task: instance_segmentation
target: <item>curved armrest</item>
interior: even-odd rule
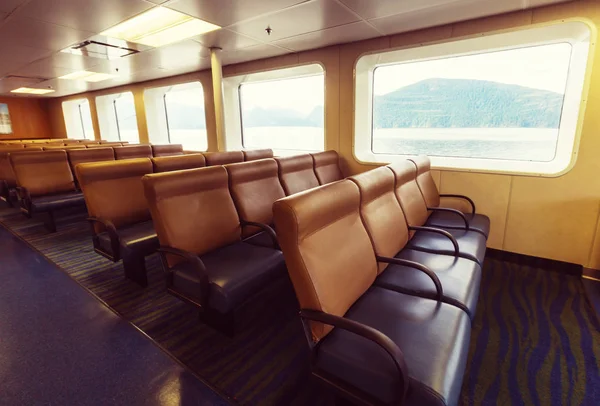
[[[449,239],[452,243],[454,247],[454,255],[457,256],[459,255],[459,247],[458,243],[453,235],[448,232],[448,231],[432,227],[409,226],[409,230],[428,232],[436,233],[439,234],[443,235]]]
[[[436,299],[441,302],[443,298],[443,288],[441,282],[436,274],[427,267],[419,263],[413,261],[402,259],[396,258],[392,258],[377,256],[377,261],[392,264],[410,267],[419,270],[424,273],[428,275],[433,282],[435,286],[437,292]]]
[[[241,220],[241,225],[244,226],[253,226],[261,229],[265,232],[268,233],[272,241],[274,250],[275,249],[280,250],[276,234],[272,227],[262,223],[253,222],[249,221]]]
[[[465,225],[465,228],[468,232],[469,228],[469,223],[465,215],[460,211],[455,209],[438,207],[434,208],[428,207],[427,209],[432,211],[436,211],[453,213],[461,217]]]
[[[27,188],[18,186],[16,189],[17,191],[18,197],[23,200],[31,201],[31,198],[30,193]]]
[[[207,302],[208,298],[209,282],[205,265],[201,259],[197,254],[168,246],[160,246],[158,252],[160,253],[164,268],[168,275],[168,285],[172,285],[172,277],[175,270],[173,268],[169,268],[166,255],[173,255],[181,258],[192,266],[199,277],[200,290],[199,294],[201,306],[205,306]],[[186,297],[186,300],[196,303],[197,301]],[[176,292],[180,296],[182,295]]]
[[[91,225],[93,237],[97,239],[97,233],[93,223],[98,223],[105,227],[106,230],[110,239],[111,245],[112,255],[117,262],[120,258],[120,239],[115,226],[111,221],[95,217],[91,217],[87,218]]]
[[[402,351],[389,337],[378,330],[371,327],[352,320],[319,311],[307,309],[301,309],[300,313],[300,317],[305,320],[309,320],[318,322],[342,329],[362,337],[376,344],[388,353],[395,365],[398,372],[401,383],[399,397],[399,404],[403,404],[408,389],[409,381],[409,375]]]
[[[468,201],[472,208],[472,213],[474,214],[476,213],[476,209],[474,201],[468,197],[463,195],[451,194],[442,194],[438,195],[441,197],[456,198],[462,199]]]

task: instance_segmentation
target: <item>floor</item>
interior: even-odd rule
[[[0,227],[0,360],[0,405],[27,405],[42,404],[65,405],[161,405],[167,404],[188,405],[227,405],[228,403],[126,320],[120,317],[45,258],[4,228]]]

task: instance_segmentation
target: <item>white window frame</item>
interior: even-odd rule
[[[150,143],[163,143],[163,141],[155,141],[160,139],[164,139],[166,134],[166,143],[171,144],[171,135],[169,126],[168,111],[166,101],[166,95],[171,91],[176,91],[185,90],[186,87],[190,88],[199,86],[203,95],[203,104],[205,100],[204,87],[200,81],[189,82],[176,84],[154,88],[145,89],[144,94],[144,99],[146,119],[148,124],[148,132]],[[205,152],[208,148],[208,134],[206,129],[204,142],[206,148],[200,150]],[[206,127],[206,111],[204,111],[204,121]]]
[[[71,139],[92,140],[96,137],[93,131],[90,138],[88,138],[86,132],[81,109],[81,105],[87,103],[91,120],[91,110],[88,98],[80,98],[82,99],[69,100],[62,103],[63,116],[67,133],[67,137]],[[77,134],[77,136],[73,135],[74,130]]]
[[[225,134],[225,146],[226,150],[243,150],[243,136],[240,93],[239,91],[242,84],[277,80],[282,79],[293,79],[307,76],[324,75],[324,81],[326,73],[324,66],[319,63],[311,63],[305,65],[246,74],[237,76],[229,77],[223,79],[225,124],[226,128]],[[297,154],[316,151],[309,151],[289,149],[283,150],[274,150],[275,155],[284,155]],[[323,143],[320,151],[325,151],[326,127],[324,123],[324,130]],[[326,112],[326,88],[324,94],[324,108]]]
[[[587,99],[587,90],[589,86],[590,70],[594,48],[595,28],[584,21],[569,21],[564,23],[545,25],[527,29],[480,36],[472,38],[418,47],[366,54],[358,59],[355,66],[355,100],[354,155],[361,163],[388,163],[408,158],[410,155],[372,153],[373,74],[376,68],[380,66],[447,58],[559,43],[569,43],[572,47],[572,51],[559,130],[556,157],[550,162],[541,162],[493,159],[431,156],[432,167],[439,169],[551,177],[559,176],[569,171],[575,164],[578,152],[583,116]]]
[[[118,114],[116,110],[116,100],[126,94],[131,94],[134,100],[134,108],[135,106],[135,97],[131,91],[126,91],[118,93],[100,96],[96,97],[96,103],[99,125],[102,139],[110,141],[118,142],[122,141],[122,139],[118,122]],[[137,135],[137,140],[135,143],[140,143],[140,137],[139,128],[136,121]],[[114,120],[108,118],[110,117],[114,118]]]

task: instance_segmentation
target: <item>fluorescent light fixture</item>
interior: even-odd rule
[[[218,26],[210,23],[164,7],[156,7],[101,33],[101,35],[120,39],[153,47],[159,47],[222,28]]]
[[[103,73],[99,73],[88,71],[79,71],[59,77],[59,79],[72,80],[81,80],[89,82],[98,82],[118,77],[115,75]]]
[[[52,89],[44,89],[32,88],[22,87],[11,91],[11,93],[15,93],[32,94],[41,95],[51,93],[56,91]]]

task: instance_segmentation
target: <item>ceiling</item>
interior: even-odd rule
[[[11,95],[10,90],[25,86],[40,88],[51,87],[57,91],[45,97],[57,97],[181,74],[205,69],[210,66],[209,46],[222,47],[222,59],[224,65],[259,59],[336,44],[360,40],[554,3],[566,0],[167,0],[0,0],[0,52],[3,56],[0,60],[0,95]],[[62,53],[58,51],[91,38],[97,39],[99,33],[157,5],[167,7],[224,27],[219,30],[160,48],[142,47],[143,52],[115,60],[107,60]],[[85,69],[103,73],[118,73],[118,78],[96,83],[56,79],[57,77]],[[273,29],[269,36],[264,29],[269,26]]]

